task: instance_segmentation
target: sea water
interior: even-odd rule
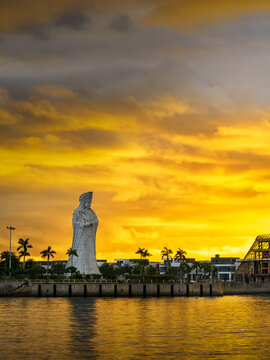
[[[270,359],[270,296],[225,296],[221,297],[185,298],[32,298],[0,298],[0,359],[58,359],[62,360],[89,359],[163,359]]]

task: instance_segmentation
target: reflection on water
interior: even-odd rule
[[[94,339],[96,335],[97,322],[96,311],[96,300],[91,298],[91,302],[81,298],[68,301],[71,308],[71,319],[70,324],[71,330],[70,334],[71,338],[69,342],[70,344],[72,359],[98,359],[98,354],[95,347]]]
[[[158,298],[134,299],[48,298],[0,299],[0,336],[1,342],[0,359],[126,359],[229,359],[268,359],[270,348],[270,296],[230,296],[215,298]]]

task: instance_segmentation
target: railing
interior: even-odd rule
[[[134,279],[130,280],[130,279],[121,280],[93,279],[61,279],[63,280],[57,279],[20,279],[22,280],[16,279],[5,279],[0,281],[3,282],[20,282],[22,283],[27,281],[30,283],[59,284],[59,283],[64,284],[64,283],[71,284],[84,284],[88,283],[99,284],[107,284],[105,283],[112,284],[146,284],[144,283],[151,284],[197,284],[214,283],[223,282],[220,280],[214,280],[210,281],[209,279],[196,281],[189,281],[181,279],[163,280],[165,279],[159,281],[157,280],[143,281],[139,279]]]

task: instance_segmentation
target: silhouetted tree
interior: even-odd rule
[[[149,266],[146,267],[146,274],[149,275],[155,275],[156,274],[156,270],[154,266],[149,265]]]
[[[64,275],[67,270],[66,269],[65,265],[61,263],[57,263],[59,264],[53,264],[50,269],[51,276],[52,275]]]
[[[195,269],[196,282],[197,280],[198,282],[198,272],[200,268],[200,263],[196,261],[194,261],[192,265],[192,270]]]
[[[29,238],[25,239],[25,240],[21,238],[18,240],[18,244],[20,245],[17,249],[18,252],[19,250],[19,258],[23,257],[23,269],[25,269],[25,258],[26,256],[30,256],[30,252],[27,250],[33,247],[31,246],[33,245],[29,244]]]
[[[133,267],[127,264],[123,265],[120,269],[120,274],[122,275],[127,274],[131,274],[133,271]]]
[[[178,259],[180,263],[182,259],[184,261],[186,259],[185,254],[186,256],[186,251],[183,250],[179,248],[178,249],[174,257],[177,261]]]
[[[204,273],[204,279],[205,281],[208,276],[209,278],[212,270],[212,265],[211,263],[203,262],[202,262],[200,266]]]
[[[46,258],[47,256],[47,272],[49,268],[49,261],[50,257],[54,258],[54,254],[56,254],[56,252],[50,248],[52,247],[50,246],[48,246],[48,248],[40,252],[40,253],[42,257],[42,258]]]
[[[191,265],[190,267],[186,262],[184,262],[180,264],[180,270],[181,270],[183,271],[185,275],[189,275],[192,269]]]
[[[105,279],[116,279],[117,274],[114,265],[109,264],[107,263],[103,263],[99,268],[100,271],[102,275]]]
[[[145,248],[143,248],[139,247],[137,251],[135,253],[140,255],[141,260],[144,256]]]
[[[66,255],[72,256],[71,257],[71,265],[73,268],[73,258],[74,256],[78,257],[78,255],[76,249],[69,248],[66,253]]]
[[[1,264],[5,265],[4,266],[5,271],[8,267],[10,254],[9,251],[6,250],[1,253]],[[12,269],[16,269],[19,265],[19,257],[13,252],[11,252],[11,261]]]
[[[161,255],[162,260],[163,259],[166,258],[167,260],[167,271],[169,270],[170,266],[170,259],[172,259],[171,253],[172,254],[173,254],[172,250],[167,248],[168,247],[164,247],[162,251],[161,252],[162,257]]]

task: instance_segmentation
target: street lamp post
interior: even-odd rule
[[[11,226],[7,226],[7,229],[11,230],[10,231],[10,246],[9,261],[9,277],[11,277],[11,234],[12,230],[15,230],[15,227],[13,227],[10,225]]]

